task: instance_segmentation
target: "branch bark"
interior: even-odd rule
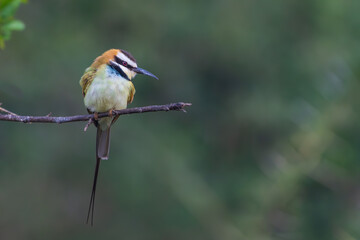
[[[79,115],[59,117],[54,117],[49,115],[45,116],[23,116],[12,113],[5,109],[1,108],[0,110],[2,110],[8,114],[0,114],[0,121],[7,121],[27,123],[55,123],[59,124],[72,122],[85,121],[89,121],[90,119],[94,119],[94,114],[83,115]],[[185,107],[193,105],[190,103],[179,102],[177,103],[172,103],[164,105],[155,105],[140,107],[112,111],[112,116],[130,114],[151,112],[168,111],[181,111],[186,112]],[[110,112],[98,113],[98,118],[108,117]]]

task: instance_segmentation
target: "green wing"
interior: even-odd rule
[[[92,67],[90,67],[85,70],[85,71],[79,82],[81,87],[82,87],[82,92],[83,96],[85,96],[89,87],[91,84],[95,76],[97,69]]]
[[[127,101],[127,103],[132,103],[135,93],[135,88],[132,82],[131,83],[130,91]]]

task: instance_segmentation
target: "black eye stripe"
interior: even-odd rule
[[[117,63],[122,65],[122,61],[116,54],[115,56],[115,60]]]
[[[131,70],[131,69],[135,68],[133,66],[129,65],[129,64],[128,62],[124,61],[121,59],[116,55],[115,56],[115,61],[119,64],[125,67],[126,67]],[[125,62],[125,65],[124,63]]]

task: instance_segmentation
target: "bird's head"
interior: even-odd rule
[[[133,77],[134,78],[137,73],[147,75],[156,79],[158,79],[155,75],[144,69],[138,67],[135,58],[128,52],[124,50],[114,49],[112,49],[107,51],[97,58],[95,60],[93,64],[92,63],[92,67],[99,68],[101,65],[106,64],[111,67],[115,70],[124,78],[130,81]]]

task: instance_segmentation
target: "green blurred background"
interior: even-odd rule
[[[31,0],[20,8],[15,17],[25,22],[26,30],[14,33],[0,54],[0,100],[5,108],[22,115],[62,115],[85,114],[79,79],[95,57],[110,48],[121,48],[133,53],[140,66],[158,75],[160,82],[139,75],[134,81],[137,92],[132,107],[181,101],[193,103],[186,114],[178,112],[139,114],[121,117],[113,128],[110,161],[102,161],[97,192],[94,228],[85,224],[95,161],[95,128],[83,132],[85,123],[55,124],[27,124],[0,122],[0,239],[7,239],[207,239],[221,240],[244,239],[258,240],[277,239],[360,239],[360,109],[359,105],[360,25],[360,1],[316,0],[282,0],[278,1],[252,0],[113,1],[67,0],[56,1]]]

